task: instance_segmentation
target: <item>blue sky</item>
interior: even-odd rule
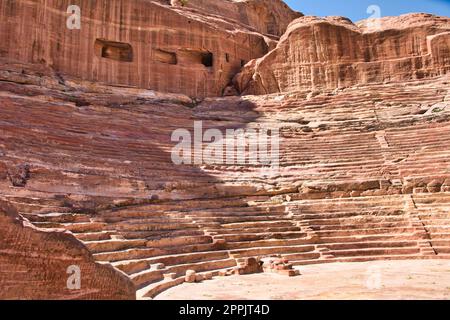
[[[326,16],[331,15],[346,16],[355,22],[362,19],[368,18],[372,15],[366,11],[370,5],[378,5],[381,11],[381,16],[394,16],[411,12],[426,12],[450,17],[450,0],[284,0],[290,7],[307,15]]]

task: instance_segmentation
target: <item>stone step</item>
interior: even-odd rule
[[[124,240],[109,240],[93,241],[89,241],[83,242],[86,246],[92,253],[96,253],[112,251],[117,251],[132,248],[146,247],[147,240],[144,239],[128,240],[122,239]]]
[[[329,219],[354,219],[370,217],[370,219],[378,219],[376,220],[391,219],[397,217],[400,219],[405,217],[405,213],[402,211],[395,211],[391,212],[387,211],[380,211],[380,213],[375,216],[371,215],[371,213],[364,213],[356,210],[353,212],[346,212],[324,213],[318,213],[310,214],[306,213],[298,214],[294,214],[294,220],[304,221],[308,221],[311,223],[315,223],[317,220],[319,225],[323,221],[333,221]]]
[[[420,220],[420,222],[427,226],[437,226],[435,227],[450,225],[450,217],[449,219],[437,218],[434,219],[430,218],[424,219],[423,216]]]
[[[294,245],[292,246],[298,245],[307,244],[311,243],[311,239],[306,237],[302,238],[294,239],[284,239],[278,240],[280,239],[257,240],[253,241],[235,242],[226,242],[226,248],[230,250],[242,249],[246,248],[259,247],[268,247],[283,246]]]
[[[450,232],[429,232],[430,236],[433,241],[437,239],[441,239],[445,240],[446,239],[450,239]]]
[[[27,203],[19,201],[14,201],[12,200],[8,202],[13,206],[14,206],[16,210],[22,214],[45,214],[57,212],[63,213],[66,212],[68,213],[71,212],[71,208],[67,207],[64,207],[57,205],[52,206],[52,205],[33,203]]]
[[[112,265],[125,272],[128,274],[135,273],[148,269],[154,264],[161,263],[167,266],[180,264],[184,264],[197,262],[214,260],[218,260],[230,258],[228,252],[229,251],[211,251],[207,252],[202,252],[190,253],[174,255],[160,256],[151,258],[144,259],[132,260],[120,261],[112,263]]]
[[[332,243],[348,243],[358,242],[381,241],[386,241],[413,240],[417,240],[418,236],[414,233],[405,234],[401,233],[400,234],[396,233],[392,233],[388,234],[368,235],[343,236],[345,237],[340,236],[334,237],[321,237],[317,242],[321,244]]]
[[[323,259],[301,260],[290,260],[290,263],[295,266],[323,263],[349,262],[363,262],[381,260],[397,260],[420,259],[427,259],[434,258],[431,256],[427,256],[419,254],[402,254],[398,255],[386,255],[378,256],[380,255],[370,256],[359,256],[347,257],[331,258]]]
[[[134,223],[127,222],[129,223],[118,223],[113,225],[116,230],[121,231],[166,231],[170,230],[191,229],[197,229],[200,227],[192,223],[152,223],[150,224],[142,221],[138,221]]]
[[[221,234],[221,238],[223,238],[229,243],[234,242],[255,241],[259,240],[280,239],[293,239],[304,238],[308,235],[304,232],[268,232],[266,233],[253,233],[255,234],[250,233],[230,234]]]
[[[446,246],[437,246],[433,245],[433,249],[435,250],[437,254],[450,254],[450,247]]]
[[[416,247],[410,247],[394,248],[388,247],[390,248],[363,248],[344,250],[335,250],[337,249],[330,250],[329,254],[333,255],[335,257],[342,257],[363,256],[375,256],[379,255],[386,256],[392,255],[415,254],[420,254],[420,248]]]
[[[47,214],[25,214],[23,215],[33,223],[57,223],[61,224],[66,223],[87,222],[90,222],[90,218],[88,215],[68,213],[51,213]]]
[[[268,221],[250,222],[236,223],[224,224],[220,226],[224,229],[236,229],[243,228],[241,229],[250,228],[257,228],[278,227],[290,227],[294,225],[292,221],[288,219],[281,221]]]
[[[404,215],[394,216],[372,216],[369,214],[365,216],[364,215],[356,216],[351,216],[343,218],[338,218],[316,219],[310,220],[306,219],[302,219],[302,222],[308,223],[308,225],[320,227],[318,226],[327,226],[349,224],[353,225],[359,222],[363,219],[364,223],[392,223],[403,222],[407,219]]]
[[[207,215],[205,216],[213,215],[211,216],[225,215],[244,214],[249,212],[254,213],[266,214],[271,213],[284,212],[284,206],[277,206],[269,205],[264,207],[260,206],[243,206],[242,199],[238,199],[237,206],[232,206],[232,199],[227,199],[226,203],[222,200],[220,205],[212,205],[210,209],[208,209],[208,204],[204,203],[201,208],[193,208],[189,209],[188,201],[183,201],[183,204],[172,205],[168,204],[164,205],[162,204],[158,205],[147,205],[136,208],[123,209],[114,211],[105,212],[101,215],[106,218],[116,218],[118,217],[135,219],[164,217],[168,214],[172,214],[174,216],[185,216],[189,214],[197,216]],[[223,206],[224,203],[230,206]],[[161,211],[166,214],[161,215]]]
[[[233,259],[228,258],[228,259],[205,261],[194,263],[183,264],[170,266],[164,269],[160,270],[146,270],[136,273],[129,275],[134,284],[139,288],[146,286],[153,282],[160,281],[163,279],[163,274],[168,273],[176,273],[178,277],[184,275],[187,270],[193,270],[199,272],[201,272],[222,269],[236,266],[236,261]]]
[[[211,236],[201,235],[196,236],[192,236],[172,237],[163,237],[165,238],[147,240],[146,247],[169,247],[186,245],[201,244],[209,244],[213,242],[213,238]]]
[[[301,231],[301,227],[290,225],[292,226],[282,227],[277,227],[257,228],[259,227],[253,228],[242,228],[232,229],[228,228],[224,229],[220,228],[208,228],[207,230],[208,232],[212,232],[223,235],[233,234],[248,233],[252,234],[255,233],[261,233],[292,232]]]
[[[126,217],[127,218],[121,217],[114,217],[108,216],[110,217],[103,218],[105,222],[119,224],[117,225],[136,224],[156,224],[167,223],[176,224],[181,223],[181,224],[185,223],[189,223],[192,221],[183,214],[179,214],[167,213],[162,216],[160,212],[160,216],[156,216],[148,218],[149,217],[138,217],[134,218]]]
[[[290,263],[291,261],[310,260],[319,259],[321,255],[319,252],[307,252],[305,253],[298,253],[286,254],[282,254],[282,257],[288,259]]]
[[[390,228],[383,228],[361,229],[343,230],[335,229],[337,230],[316,231],[316,234],[320,237],[331,237],[344,236],[367,235],[390,234],[396,233],[397,234],[401,234],[414,233],[416,230],[412,227],[401,227],[399,228],[395,227]]]
[[[187,230],[174,230],[152,231],[121,231],[122,236],[127,239],[142,239],[144,238],[148,240],[168,238],[174,237],[195,236],[203,236],[205,232],[201,229],[189,229]]]
[[[230,254],[234,258],[241,258],[259,256],[268,256],[276,254],[302,253],[305,252],[315,252],[315,246],[306,244],[304,245],[279,246],[271,247],[251,247],[246,249],[236,250],[230,250]]]
[[[89,233],[96,232],[100,232],[111,228],[112,227],[107,224],[102,222],[91,222],[87,223],[82,223],[64,224],[63,227],[65,229],[75,233],[83,233],[87,232]]]
[[[450,247],[450,236],[448,239],[436,240],[434,239],[431,241],[433,246],[434,248],[434,246],[439,247]]]
[[[316,245],[319,248],[327,248],[331,250],[341,250],[356,249],[379,248],[392,248],[413,247],[417,247],[418,244],[417,241],[366,241],[362,242],[353,242],[331,243],[325,243]]]
[[[181,284],[185,282],[185,276],[181,276],[174,279],[165,279],[161,281],[155,282],[145,286],[137,290],[136,295],[137,300],[149,300],[153,298],[157,295],[164,291]],[[206,271],[212,273],[213,277],[217,277],[220,271],[225,271],[229,268],[216,270],[210,271]],[[207,272],[197,272],[197,274],[203,275]]]
[[[201,211],[190,211],[186,213],[188,216],[193,217],[199,218],[204,217],[206,218],[211,217],[227,217],[250,216],[263,216],[267,215],[274,216],[282,216],[286,214],[284,207],[280,207],[275,210],[271,209],[266,210],[259,207],[251,207],[245,211],[240,208],[236,209],[233,208],[233,211],[217,210],[205,211],[207,210]]]
[[[116,251],[104,252],[93,254],[94,258],[98,261],[105,261],[114,262],[124,260],[129,260],[150,258],[160,256],[193,252],[201,252],[208,251],[217,250],[216,244],[198,244],[196,245],[191,245],[181,246],[162,248],[136,248],[124,250]]]
[[[367,229],[386,229],[390,228],[411,227],[411,221],[387,222],[370,223],[354,222],[353,224],[349,224],[353,221],[348,221],[347,224],[335,225],[322,225],[318,226],[309,224],[307,225],[312,229],[318,231],[355,231]]]
[[[290,221],[292,220],[284,215],[274,216],[264,216],[247,216],[225,217],[190,217],[195,221],[199,223],[208,222],[215,222],[226,225],[231,224],[247,223],[258,222],[268,222],[275,221],[273,222],[284,221]]]
[[[185,278],[184,276],[173,279],[166,279],[156,282],[152,283],[137,290],[136,294],[136,298],[139,300],[145,300],[154,298],[157,295],[164,291],[176,286],[180,285],[185,282]]]
[[[94,232],[78,233],[74,233],[74,234],[76,238],[82,241],[96,241],[107,240],[111,239],[111,235],[116,234],[116,232],[114,231],[102,231],[98,232]]]
[[[428,225],[426,228],[428,229],[429,233],[433,234],[436,233],[446,233],[450,232],[450,225],[442,225],[438,226],[434,225]]]

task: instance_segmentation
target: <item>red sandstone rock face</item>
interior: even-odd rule
[[[245,63],[252,59],[260,57],[267,53],[272,40],[257,32],[265,32],[280,36],[288,23],[298,16],[284,5],[281,1],[257,3],[218,1],[192,1],[188,7],[171,6],[168,1],[136,1],[113,0],[94,1],[82,0],[75,3],[68,1],[35,1],[3,1],[0,5],[0,27],[2,31],[0,46],[0,56],[24,62],[41,63],[51,67],[57,72],[64,73],[84,79],[116,85],[124,85],[167,92],[182,93],[193,97],[220,96],[233,77]],[[77,4],[81,10],[81,30],[69,30],[66,26],[68,5]],[[190,6],[200,9],[207,7],[211,13],[190,9]]]
[[[0,194],[37,227],[67,229],[84,243],[96,261],[109,262],[116,268],[126,273],[136,286],[138,298],[152,297],[171,286],[182,283],[187,270],[194,270],[200,276],[205,272],[219,274],[219,270],[232,270],[241,259],[278,255],[297,265],[329,262],[386,259],[449,259],[448,209],[450,205],[449,145],[450,141],[448,76],[397,83],[363,85],[311,94],[309,90],[286,94],[238,97],[208,98],[198,105],[185,96],[128,88],[111,87],[55,75],[52,69],[43,66],[3,62],[0,71]],[[280,129],[280,171],[273,175],[265,175],[259,166],[215,165],[176,166],[170,159],[171,133],[178,128],[192,129],[195,120],[202,120],[205,128],[254,128],[263,125]]]
[[[87,249],[72,235],[62,230],[44,230],[34,227],[29,221],[25,220],[3,201],[0,201],[0,264],[2,272],[0,274],[0,299],[135,299],[135,289],[131,281],[110,266],[97,264]],[[67,273],[69,266],[78,266],[80,270],[80,289],[68,290],[67,281],[74,271]]]
[[[300,18],[291,23],[286,33],[281,39],[276,49],[265,56],[249,63],[235,79],[235,84],[243,94],[263,94],[279,92],[287,92],[305,89],[316,90],[342,88],[358,84],[391,82],[425,78],[443,74],[450,70],[450,19],[424,14],[411,14],[399,17],[384,18],[376,22],[363,21],[355,25],[349,20],[339,17],[318,18],[309,16]],[[380,27],[375,27],[378,22]]]
[[[262,56],[277,39],[260,33],[282,34],[284,27],[279,20],[275,29],[266,23],[272,18],[256,20],[271,11],[285,22],[291,14],[275,1],[271,10],[263,9],[268,2],[239,1],[209,2],[192,0],[187,7],[175,5],[177,1],[109,1],[109,11],[101,13],[106,2],[81,1],[80,5],[90,13],[86,28],[75,34],[55,31],[65,22],[64,4],[57,1],[35,1],[1,2],[1,16],[13,17],[0,22],[2,29],[10,31],[0,49],[0,100],[0,195],[33,225],[25,224],[17,214],[0,216],[2,269],[0,286],[9,288],[1,298],[129,298],[134,291],[117,270],[124,272],[137,288],[137,297],[147,298],[184,281],[187,269],[195,271],[195,280],[233,270],[239,262],[275,255],[291,262],[286,267],[315,263],[385,259],[450,259],[450,236],[448,232],[450,200],[449,152],[450,133],[448,60],[448,20],[419,14],[382,20],[381,29],[375,32],[363,23],[354,25],[344,18],[319,19],[306,16],[292,23],[277,48],[261,59],[251,61],[235,81],[245,93],[280,92],[284,94],[204,99],[201,103],[185,95],[152,91],[140,88],[110,86],[77,78],[183,93],[192,96],[220,95],[243,60]],[[192,129],[194,121],[203,121],[203,128],[258,128],[263,125],[280,130],[280,171],[269,175],[258,165],[201,164],[176,166],[170,153],[175,144],[170,138],[173,131],[180,128]],[[65,291],[67,261],[87,271],[86,287],[77,293]],[[191,59],[202,57],[208,50],[215,58],[211,73]],[[27,276],[42,285],[36,294],[17,275],[18,271],[28,271]],[[220,73],[217,63],[226,61],[231,47],[229,72]],[[26,33],[33,42],[12,46]],[[112,264],[115,270],[95,264],[93,260]],[[76,236],[54,231],[54,227],[68,230]],[[45,59],[39,64],[17,63]],[[16,255],[23,254],[27,257],[17,262]],[[30,24],[21,18],[34,16]],[[32,32],[45,25],[44,32]]]
[[[291,10],[282,0],[234,0],[230,1],[218,0],[189,0],[186,5],[182,5],[181,1],[176,0],[172,2],[176,6],[186,8],[192,8],[198,10],[203,14],[208,13],[223,17],[226,19],[233,20],[239,23],[250,26],[260,33],[279,36],[283,35],[290,22],[296,18],[302,16],[302,14]],[[161,4],[168,1],[160,0]]]

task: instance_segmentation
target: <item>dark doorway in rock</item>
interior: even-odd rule
[[[213,65],[213,54],[210,52],[203,52],[201,56],[201,60],[202,64],[206,67],[212,67]]]
[[[208,51],[203,51],[191,49],[182,49],[178,51],[177,50],[177,55],[179,63],[182,64],[202,65],[208,68],[209,68],[213,67],[214,61],[213,53],[212,53]]]

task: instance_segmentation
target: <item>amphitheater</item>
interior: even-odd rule
[[[450,19],[421,13],[381,19],[377,30],[341,17],[316,18],[293,12],[282,1],[232,0],[191,0],[183,7],[175,1],[95,1],[107,11],[101,15],[88,0],[73,1],[92,13],[78,31],[64,29],[69,1],[17,0],[0,2],[0,200],[0,279],[2,299],[121,299],[184,298],[223,287],[236,291],[243,280],[257,285],[260,281],[317,285],[308,277],[325,269],[337,275],[340,269],[371,263],[398,265],[398,273],[409,265],[441,266],[436,279],[449,280],[450,257]],[[192,129],[195,121],[202,121],[204,128],[274,128],[280,131],[280,166],[277,174],[265,175],[260,165],[173,165],[171,133],[178,128]],[[219,277],[222,271],[235,267],[249,257],[275,257],[286,258],[302,275],[292,278],[267,274]],[[80,265],[83,284],[79,290],[66,289],[67,266]],[[215,276],[210,282],[184,285],[186,270]],[[274,298],[325,298],[314,293],[290,295],[289,290]],[[98,46],[110,46],[120,59],[98,52]],[[123,61],[123,48],[132,48],[132,61]],[[227,295],[213,294],[205,297],[223,298]]]

